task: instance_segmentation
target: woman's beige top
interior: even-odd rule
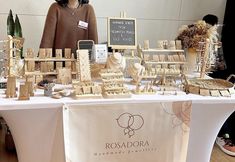
[[[71,9],[67,7],[63,7],[61,6],[57,3],[53,3],[50,7],[47,16],[46,20],[43,34],[40,46],[40,48],[49,48],[58,49],[71,48],[74,53],[76,52],[77,48],[77,44],[78,40],[93,40],[97,45],[98,41],[97,26],[96,19],[93,7],[92,6],[88,4],[84,4],[75,9]]]

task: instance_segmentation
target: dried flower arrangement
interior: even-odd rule
[[[211,43],[213,42],[217,42],[218,40],[217,36],[218,36],[217,30],[216,26],[212,26],[208,24],[205,21],[201,20],[200,20],[195,23],[190,25],[184,25],[179,29],[179,33],[176,39],[182,41],[182,47],[185,48],[191,48],[198,49],[200,44],[198,43],[202,42],[206,42],[206,39],[209,39]]]

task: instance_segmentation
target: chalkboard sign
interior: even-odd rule
[[[137,44],[136,31],[136,19],[132,18],[108,18],[108,46],[113,48],[114,49],[136,49]]]

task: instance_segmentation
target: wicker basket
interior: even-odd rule
[[[231,79],[231,76],[235,77],[232,74],[227,80],[219,79],[198,79],[186,80],[185,89],[187,93],[200,94],[198,95],[209,96],[214,96],[218,97],[219,96],[230,97],[234,92],[234,84],[228,81]]]

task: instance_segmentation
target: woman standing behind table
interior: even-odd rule
[[[56,0],[56,2],[51,5],[48,12],[45,23],[44,30],[40,46],[40,48],[53,48],[53,50],[58,49],[71,48],[73,53],[75,53],[77,48],[77,42],[80,40],[93,40],[97,45],[98,41],[97,27],[96,18],[93,7],[89,4],[89,0]]]

